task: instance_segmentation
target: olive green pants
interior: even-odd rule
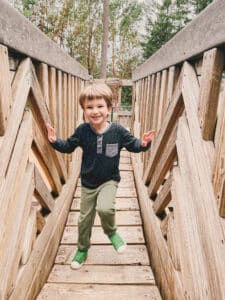
[[[118,186],[118,182],[111,180],[101,185],[95,189],[91,189],[84,187],[81,188],[81,195],[80,214],[78,222],[78,250],[87,250],[90,246],[90,241],[92,229],[97,211],[99,215],[101,222],[102,227],[106,235],[110,235],[115,232],[117,228],[115,222],[115,201],[116,193]]]

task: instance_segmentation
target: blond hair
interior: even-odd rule
[[[108,108],[111,107],[112,107],[112,92],[111,90],[106,84],[102,83],[94,83],[85,87],[81,92],[79,98],[79,102],[82,108],[84,108],[84,103],[86,99],[89,100],[98,99],[103,98],[104,99],[106,103]]]

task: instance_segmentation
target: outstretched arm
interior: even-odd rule
[[[154,130],[150,130],[152,131],[149,131],[143,134],[141,142],[141,146],[144,147],[146,147],[148,143],[152,141],[153,138],[156,131]]]
[[[48,139],[51,143],[55,143],[57,138],[56,135],[55,130],[48,122],[46,125],[48,135]]]

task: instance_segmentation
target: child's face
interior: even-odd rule
[[[103,128],[106,124],[108,117],[108,116],[111,111],[111,106],[110,108],[108,107],[104,98],[99,98],[101,99],[96,99],[90,100],[86,99],[83,106],[84,108],[84,112],[85,116],[90,123],[91,123],[94,128],[99,129]]]

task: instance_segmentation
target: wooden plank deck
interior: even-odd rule
[[[117,213],[116,215],[118,230],[127,242],[128,246],[126,252],[118,255],[111,245],[109,240],[104,234],[100,225],[99,218],[96,218],[92,234],[92,245],[89,251],[88,259],[83,267],[78,270],[71,270],[70,264],[76,248],[77,240],[77,219],[79,214],[80,192],[80,181],[77,187],[64,232],[52,270],[47,281],[42,290],[37,298],[39,300],[47,299],[52,300],[71,300],[77,297],[82,300],[97,299],[119,299],[124,300],[129,299],[157,299],[161,299],[151,268],[145,243],[143,232],[139,206],[135,187],[130,155],[128,152],[122,151],[120,167],[122,178],[118,189],[116,203]]]

